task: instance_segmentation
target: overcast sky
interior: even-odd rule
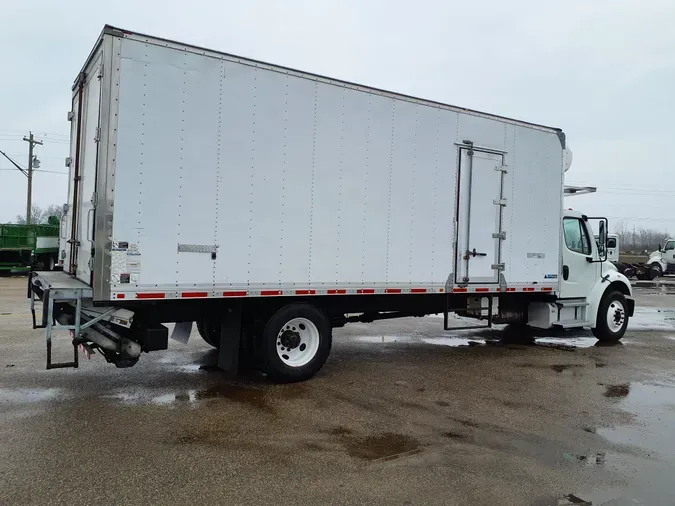
[[[71,85],[105,23],[132,30],[413,95],[562,128],[566,133],[575,157],[566,182],[599,186],[598,194],[565,199],[568,206],[648,228],[675,231],[675,122],[675,2],[671,0],[569,0],[560,3],[539,0],[429,1],[322,0],[192,1],[116,0],[102,4],[79,0],[3,2],[0,36],[0,60],[2,67],[0,102],[0,148],[25,165],[28,145],[20,139],[32,129],[45,144],[36,150],[44,169],[34,175],[34,202],[42,206],[65,203],[67,188],[64,160],[68,154],[68,124],[65,118],[71,102]],[[0,158],[0,222],[14,221],[17,214],[25,212],[26,178],[5,160]]]

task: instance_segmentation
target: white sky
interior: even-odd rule
[[[567,206],[641,226],[675,232],[675,158],[669,144],[675,136],[675,29],[675,2],[671,0],[569,0],[565,2],[534,0],[431,1],[329,0],[190,1],[120,0],[100,4],[78,0],[3,2],[0,36],[1,87],[0,102],[0,148],[25,166],[28,144],[19,140],[31,129],[46,143],[36,150],[44,171],[34,175],[34,202],[42,206],[65,203],[67,187],[64,160],[68,153],[66,112],[70,109],[71,85],[105,23],[124,28],[413,95],[562,128],[574,153],[574,162],[567,176],[567,183],[599,186],[598,194],[567,199]],[[25,210],[26,178],[0,158],[0,222],[11,221]]]

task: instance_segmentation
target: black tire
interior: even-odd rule
[[[207,320],[202,319],[197,321],[197,329],[200,335],[206,343],[215,348],[218,349],[220,348],[220,326],[211,322]]]
[[[648,279],[651,280],[655,279],[655,278],[663,276],[663,271],[661,267],[658,263],[653,263],[649,265],[648,275]]]
[[[297,382],[307,380],[314,376],[324,365],[330,353],[332,342],[332,325],[323,311],[309,304],[301,303],[296,303],[281,307],[267,322],[258,338],[256,349],[259,368],[274,382]],[[295,318],[307,319],[313,324],[318,334],[318,346],[308,362],[296,366],[290,365],[282,359],[284,349],[283,344],[290,345],[287,351],[303,350],[309,347],[303,340],[302,334],[287,325]],[[289,332],[288,337],[281,333]],[[285,337],[286,343],[281,342]],[[308,332],[303,327],[303,332]]]
[[[627,305],[625,296],[620,292],[609,289],[604,295],[600,303],[598,310],[595,328],[592,329],[594,335],[600,342],[613,343],[618,342],[625,334],[628,324],[629,317],[625,314]],[[612,313],[612,318],[614,318],[616,323],[615,327],[611,328],[608,322],[608,313]]]

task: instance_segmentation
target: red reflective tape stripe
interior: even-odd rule
[[[515,292],[516,290],[516,288],[506,288],[506,291],[509,292]]]
[[[491,290],[488,288],[476,288],[476,292],[488,292]]]
[[[248,295],[247,291],[227,291],[222,294],[225,297],[244,297]]]
[[[458,293],[464,293],[468,291],[467,288],[453,288],[453,292]]]
[[[156,298],[161,299],[165,298],[166,294],[164,293],[137,293],[135,298],[142,299],[152,299]]]
[[[551,291],[554,289],[551,287],[544,287],[543,286],[542,291]]]
[[[208,296],[208,292],[182,292],[180,297],[187,298],[199,298],[206,297]]]
[[[426,293],[427,291],[427,289],[425,288],[412,288],[411,291],[411,293]]]
[[[525,287],[524,289],[523,287],[523,292],[533,292],[535,290],[534,287]]]
[[[359,294],[372,294],[375,292],[374,289],[369,288],[366,288],[362,289],[358,289],[357,292]]]
[[[282,295],[282,290],[264,290],[260,292],[262,296],[275,296]]]
[[[327,290],[328,295],[329,294],[346,294],[346,289],[331,289]]]
[[[126,295],[122,293],[123,294],[118,294],[115,296],[119,299],[124,299]]]
[[[314,295],[316,294],[316,290],[312,289],[302,289],[300,290],[296,290],[296,295]]]
[[[400,293],[403,291],[399,288],[387,288],[386,290],[385,288],[385,293],[395,294]]]

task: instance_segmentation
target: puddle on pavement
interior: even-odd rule
[[[447,335],[435,336],[414,335],[410,336],[387,335],[373,336],[359,336],[354,338],[355,341],[373,344],[408,343],[420,342],[432,345],[453,347],[492,346],[502,346],[533,345],[558,349],[569,351],[573,351],[578,348],[587,348],[595,346],[601,346],[595,337],[587,336],[588,332],[583,330],[575,332],[569,331],[564,336],[548,337],[542,330],[528,329],[513,329],[507,327],[503,329],[481,329],[473,331],[462,331],[460,336]],[[623,343],[610,343],[615,346]]]
[[[622,398],[628,396],[630,392],[630,385],[627,383],[620,384],[606,385],[605,388],[604,396],[610,398]]]
[[[419,441],[409,436],[393,433],[384,433],[376,435],[371,435],[363,437],[353,435],[349,430],[346,432],[338,430],[343,428],[337,428],[338,432],[332,432],[335,436],[339,438],[340,442],[350,456],[372,462],[378,461],[383,462],[390,461],[417,454],[421,452]]]
[[[673,504],[673,470],[675,466],[675,384],[670,382],[649,383],[632,382],[626,396],[620,398],[620,408],[631,414],[632,420],[629,424],[597,429],[596,433],[611,443],[626,448],[612,454],[611,467],[625,475],[626,485],[609,499],[600,500],[599,494],[595,491],[583,496],[592,500],[594,504]],[[619,502],[620,498],[629,499],[624,502]]]
[[[388,335],[382,335],[380,336],[360,336],[355,339],[361,342],[377,344],[378,343],[395,343],[399,342],[406,343],[414,341],[411,337],[398,336]]]
[[[598,429],[598,434],[613,443],[634,445],[651,452],[662,454],[668,462],[675,466],[675,384],[633,382],[628,390],[620,389],[620,397],[624,397],[621,401],[621,408],[632,414],[635,418],[635,422],[629,425]],[[629,386],[625,385],[612,385],[616,387]]]
[[[587,501],[581,497],[575,494],[567,494],[561,497],[551,497],[538,499],[533,502],[531,506],[591,506],[594,504],[590,501]],[[629,504],[635,504],[633,503],[618,503],[612,502],[610,506],[623,506]],[[609,506],[608,502],[607,506]]]
[[[0,388],[0,402],[19,403],[33,403],[49,401],[58,399],[62,399],[66,397],[59,388],[34,388],[36,389],[22,388],[13,389],[5,388]]]
[[[587,348],[595,346],[598,342],[595,337],[561,337],[559,338],[547,337],[536,338],[536,344],[546,344],[557,345],[572,346],[576,348]]]
[[[432,337],[428,338],[421,338],[421,341],[427,344],[447,346],[454,347],[466,346],[470,346],[474,343],[481,344],[485,344],[484,340],[462,338],[456,337]]]
[[[305,387],[300,384],[295,384],[279,386],[250,386],[228,383],[221,383],[202,389],[192,389],[181,392],[167,392],[159,394],[155,391],[147,389],[140,389],[133,392],[119,392],[102,397],[120,401],[124,404],[151,404],[163,406],[179,406],[185,403],[195,403],[206,400],[221,399],[249,406],[262,411],[270,413],[274,412],[273,403],[277,400],[288,400],[297,398],[305,393]]]
[[[661,308],[636,308],[634,316],[629,319],[628,330],[635,331],[664,330],[666,331],[671,330],[675,327],[675,309]]]
[[[447,431],[442,433],[443,436],[452,439],[466,439],[468,436],[465,434],[459,432],[453,431]]]
[[[584,465],[593,467],[594,466],[604,466],[606,459],[606,453],[601,451],[596,453],[586,454],[569,453],[567,452],[563,453],[563,460],[570,462],[577,462]]]
[[[558,373],[561,373],[566,370],[571,369],[584,367],[580,364],[555,364],[550,366],[550,368],[554,371]]]

